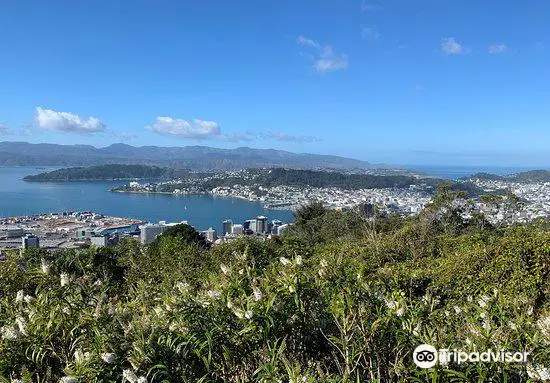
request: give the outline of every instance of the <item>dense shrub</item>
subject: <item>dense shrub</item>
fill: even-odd
[[[439,215],[437,208],[415,218],[399,219],[395,217],[362,218],[354,212],[314,212],[282,237],[268,241],[244,238],[207,249],[193,233],[162,236],[147,250],[132,240],[124,240],[115,248],[52,252],[30,250],[22,254],[4,254],[0,266],[0,375],[6,381],[58,382],[65,376],[84,382],[145,382],[291,381],[296,382],[510,382],[539,381],[550,373],[550,229],[541,224],[500,228],[473,228],[471,221],[456,223],[456,216]],[[411,362],[413,349],[424,342],[442,348],[470,350],[501,349],[530,352],[528,364],[500,363],[444,364],[422,371]]]

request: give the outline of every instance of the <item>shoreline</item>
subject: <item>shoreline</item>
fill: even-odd
[[[266,201],[262,201],[255,199],[251,199],[244,196],[234,195],[222,195],[209,192],[180,193],[166,192],[149,191],[131,190],[117,190],[109,189],[109,191],[113,193],[130,194],[138,194],[153,195],[157,194],[161,195],[182,196],[191,196],[195,195],[200,196],[206,196],[219,197],[231,199],[235,199],[244,200],[250,202],[256,202],[262,205],[262,209],[263,208],[267,210],[288,211],[292,212],[298,207],[294,204],[288,203],[275,202],[275,204],[280,206],[269,206],[270,202]]]

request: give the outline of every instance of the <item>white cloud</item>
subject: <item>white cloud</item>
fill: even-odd
[[[363,26],[362,28],[361,35],[362,33],[362,38],[366,39],[368,38],[374,40],[378,40],[380,36],[378,29],[376,25],[371,25],[373,26]]]
[[[468,53],[469,49],[465,47],[461,44],[456,41],[453,37],[442,38],[441,48],[442,52],[447,55],[458,55],[466,53]]]
[[[299,36],[296,42],[300,45],[312,48],[313,54],[306,54],[313,63],[313,66],[317,72],[322,74],[325,73],[338,70],[345,70],[348,66],[348,57],[344,54],[335,53],[330,45],[322,45],[318,42],[312,39],[307,38],[303,36]]]
[[[6,136],[8,135],[12,135],[13,133],[8,127],[2,124],[0,124],[0,135]]]
[[[426,88],[422,85],[420,84],[416,84],[418,85],[415,85],[415,90],[419,91],[420,92],[424,91],[425,89]]]
[[[311,39],[307,38],[303,36],[299,36],[297,40],[297,43],[301,45],[313,47],[317,49],[319,49],[321,48],[319,43]]]
[[[307,143],[316,142],[320,142],[323,140],[315,136],[299,135],[290,135],[282,133],[272,133],[265,135],[265,137],[276,141],[285,142]]]
[[[160,134],[170,136],[181,138],[189,138],[201,140],[202,139],[214,139],[222,137],[220,127],[215,121],[207,121],[196,119],[190,122],[182,119],[176,119],[169,117],[157,117],[156,122],[153,124],[146,127],[150,131]]]
[[[25,127],[17,131],[15,131],[2,124],[0,124],[0,136],[27,136],[31,135],[31,130],[27,127]]]
[[[62,132],[83,133],[95,133],[105,130],[105,125],[100,120],[94,117],[81,118],[80,116],[66,112],[58,112],[48,109],[43,109],[40,107],[36,107],[35,120],[40,128],[47,130]]]
[[[368,3],[364,0],[363,0],[361,4],[361,9],[363,12],[376,11],[381,9],[381,6],[378,4]]]
[[[507,45],[502,43],[497,43],[493,44],[490,44],[488,47],[488,52],[492,54],[496,54],[505,53],[508,49]]]
[[[168,117],[157,117],[156,121],[153,124],[146,126],[146,129],[152,132],[163,135],[183,139],[206,140],[212,140],[236,142],[241,141],[250,141],[250,138],[244,134],[223,134],[218,123],[211,121],[196,119],[190,121]]]
[[[120,132],[115,134],[115,137],[117,137],[124,140],[131,140],[137,138],[137,135],[131,132]]]

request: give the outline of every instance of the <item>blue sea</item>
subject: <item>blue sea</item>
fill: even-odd
[[[24,176],[52,170],[48,168],[22,167],[0,167],[0,217],[17,216],[66,211],[91,211],[113,216],[134,218],[152,222],[163,220],[170,222],[178,222],[185,220],[198,229],[203,230],[213,227],[220,231],[222,220],[232,219],[236,224],[263,214],[270,219],[278,219],[288,223],[294,219],[290,211],[264,209],[260,203],[233,198],[215,197],[206,195],[178,196],[154,194],[130,194],[109,192],[110,188],[128,183],[124,181],[116,182],[72,182],[50,183],[31,183],[22,180]]]

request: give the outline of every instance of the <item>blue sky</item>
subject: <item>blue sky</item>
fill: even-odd
[[[374,162],[410,164],[550,166],[550,1],[363,1],[357,0],[199,1],[48,1],[2,0],[0,4],[0,141],[17,141],[88,144],[102,147],[115,142],[165,146],[204,145],[228,148],[242,146],[342,155]]]

